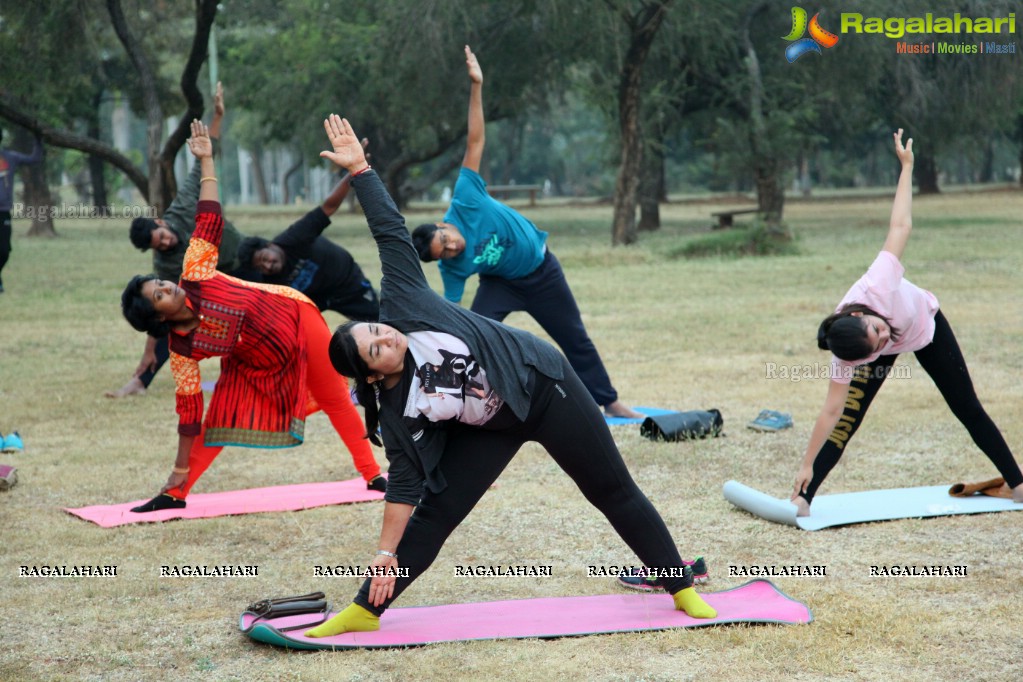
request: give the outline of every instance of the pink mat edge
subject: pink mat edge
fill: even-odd
[[[625,628],[555,634],[513,635],[497,635],[474,638],[443,639],[412,642],[377,643],[373,642],[361,643],[344,641],[332,642],[337,638],[356,636],[363,633],[346,633],[334,637],[315,639],[280,631],[266,620],[255,626],[269,630],[278,638],[300,645],[299,649],[332,650],[407,648],[462,641],[490,641],[502,639],[553,639],[604,634],[620,634],[634,632],[652,632],[679,628],[688,629],[740,623],[761,624],[808,624],[814,621],[812,609],[806,604],[790,596],[771,581],[764,578],[756,578],[740,585],[714,592],[700,593],[705,597],[730,593],[761,584],[768,585],[775,595],[806,610],[806,620],[787,620],[776,618],[751,618],[733,617],[708,619],[704,621]],[[527,597],[489,602],[469,602],[457,604],[398,607],[394,609],[406,612],[447,606],[492,605],[529,601],[567,599],[585,599],[615,597],[630,599],[647,599],[651,597],[664,596],[653,593],[612,593],[593,595],[578,595],[571,597]],[[239,620],[239,629],[254,640],[269,643],[251,636],[252,626],[245,628],[245,616],[252,612],[244,611]],[[333,617],[339,611],[331,611],[327,617]],[[272,643],[281,647],[287,644]],[[307,627],[315,627],[316,623],[312,623]]]
[[[227,496],[258,493],[265,491],[284,491],[291,488],[321,487],[315,493],[320,496],[344,492],[344,486],[350,487],[355,483],[365,483],[361,477],[342,481],[313,482],[208,493],[195,493],[188,498],[195,501],[191,508],[164,510],[146,513],[133,513],[129,509],[147,501],[146,499],[109,505],[92,505],[74,508],[62,507],[63,512],[103,528],[110,528],[141,523],[157,523],[182,519],[216,518],[223,516],[294,511],[300,511],[317,507],[378,501],[383,499],[383,493],[359,489],[353,499],[307,500],[300,507],[295,504],[250,510],[227,511],[199,509],[200,504],[217,504],[217,498]],[[107,521],[106,517],[116,515],[122,517],[114,522]],[[329,490],[331,486],[341,487],[338,491]]]

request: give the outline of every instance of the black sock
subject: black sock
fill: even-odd
[[[132,512],[139,513],[143,513],[166,509],[180,509],[186,507],[186,501],[178,499],[166,494],[160,494],[144,504],[131,509]]]

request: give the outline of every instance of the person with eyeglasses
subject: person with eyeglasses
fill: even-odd
[[[449,209],[441,222],[421,224],[412,232],[412,239],[422,262],[438,261],[446,299],[456,303],[462,302],[466,279],[479,273],[479,285],[471,307],[473,312],[501,322],[512,312],[523,311],[531,315],[561,349],[595,401],[609,417],[641,418],[645,417],[621,401],[601,358],[583,323],[580,311],[560,263],[548,246],[546,233],[517,211],[491,197],[479,172],[485,144],[485,124],[482,100],[483,73],[476,56],[467,46],[465,54],[470,86],[467,145]]]

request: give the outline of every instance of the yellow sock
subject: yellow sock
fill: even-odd
[[[673,595],[673,598],[676,610],[682,610],[690,616],[694,618],[701,618],[706,619],[716,617],[718,612],[703,600],[693,587],[688,587]]]
[[[332,636],[348,632],[366,632],[379,630],[379,617],[357,604],[353,603],[329,620],[322,624],[305,632],[305,636],[315,638]]]

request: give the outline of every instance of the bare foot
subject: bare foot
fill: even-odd
[[[131,395],[146,395],[146,388],[138,377],[133,377],[129,382],[116,391],[109,391],[105,392],[105,396],[109,398],[122,398]]]
[[[621,403],[622,402],[617,400],[604,406],[605,414],[610,417],[619,417],[637,419],[644,419],[646,415],[636,411]]]
[[[790,501],[797,507],[797,517],[810,517],[810,506],[806,499],[801,495],[798,495]]]

